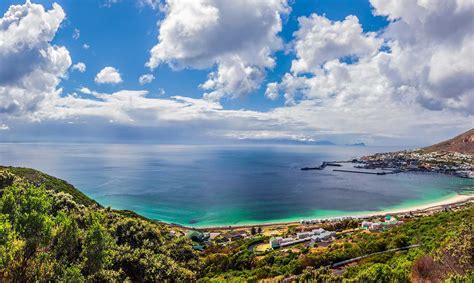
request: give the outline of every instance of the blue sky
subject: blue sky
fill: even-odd
[[[66,46],[70,52],[74,62],[84,62],[87,66],[87,73],[72,72],[68,80],[63,80],[60,86],[64,88],[66,94],[74,91],[78,88],[94,84],[94,77],[103,67],[112,66],[120,70],[124,82],[117,85],[99,85],[94,88],[98,91],[111,92],[123,89],[144,89],[138,82],[138,77],[150,71],[145,65],[149,57],[149,50],[155,45],[158,34],[156,23],[164,17],[163,13],[146,6],[140,5],[137,1],[125,0],[111,4],[106,1],[94,0],[74,1],[64,0],[54,1],[33,1],[44,5],[48,10],[55,1],[62,6],[67,16],[52,43]],[[323,15],[334,21],[342,20],[348,15],[357,15],[365,31],[379,31],[388,24],[386,17],[374,16],[371,11],[372,7],[368,0],[326,0],[320,1],[302,0],[296,1],[291,5],[292,11],[290,15],[284,19],[285,23],[280,35],[288,44],[292,39],[292,35],[298,28],[297,18],[315,13]],[[165,96],[181,95],[198,98],[202,96],[202,91],[198,86],[205,80],[211,68],[203,70],[186,70],[174,71],[165,64],[152,72],[157,79],[145,87],[152,93],[159,93],[161,89],[165,90]],[[265,84],[251,95],[236,99],[228,99],[221,102],[227,109],[238,109],[242,108],[265,111],[276,106],[281,106],[285,103],[283,97],[274,102],[264,98]],[[276,55],[277,66],[268,72],[267,81],[276,81],[290,69],[294,54],[287,54],[283,51],[278,51]],[[23,4],[25,1],[7,1],[0,4],[1,11],[5,12],[11,4]],[[80,34],[78,39],[73,38],[76,28]],[[90,49],[83,49],[84,44],[90,45]]]
[[[430,63],[425,68],[432,70],[427,82],[422,71],[414,72],[411,78],[403,78],[394,73],[405,73],[404,61],[409,61],[418,47],[428,44],[437,47],[418,56],[427,63],[440,56],[454,56],[445,60],[448,66],[473,53],[460,48],[447,53],[445,47],[461,41],[469,46],[473,33],[461,23],[454,27],[461,35],[446,42],[436,39],[439,35],[415,22],[411,13],[417,9],[421,18],[436,14],[438,9],[461,19],[458,9],[437,1],[433,7],[426,7],[416,1],[417,6],[398,9],[396,1],[391,1],[391,6],[375,0],[319,0],[271,1],[254,4],[236,2],[234,9],[244,22],[254,20],[256,41],[247,27],[238,30],[241,23],[219,18],[209,27],[219,32],[222,26],[229,26],[229,47],[225,42],[215,51],[212,46],[198,50],[205,36],[210,36],[209,41],[216,40],[206,29],[205,17],[188,14],[198,9],[215,8],[221,18],[226,14],[224,1],[197,1],[203,5],[187,11],[188,4],[180,5],[181,1],[161,2],[162,8],[148,4],[150,0],[115,0],[53,1],[35,0],[32,5],[41,5],[45,12],[62,9],[64,16],[51,39],[38,38],[34,53],[50,46],[64,47],[69,54],[70,64],[54,74],[58,81],[48,88],[61,91],[59,100],[54,98],[55,110],[44,110],[47,102],[31,107],[35,111],[0,111],[3,140],[36,139],[27,133],[43,128],[40,132],[55,132],[79,124],[87,137],[96,138],[98,133],[89,128],[96,127],[112,128],[108,124],[114,122],[115,132],[132,133],[151,131],[161,134],[146,134],[152,142],[158,142],[167,133],[193,128],[203,140],[223,139],[228,140],[297,140],[305,142],[332,140],[338,143],[362,142],[380,144],[395,139],[392,143],[421,144],[433,141],[472,127],[472,84],[466,82],[453,96],[442,94],[445,88],[456,83],[455,73],[470,77],[473,69],[462,65],[448,74],[440,73],[438,64]],[[100,94],[112,95],[127,90],[127,95],[147,98],[140,107],[120,107],[115,116],[92,113],[87,110],[95,106],[106,113],[113,103],[83,106],[90,100],[101,102],[105,100]],[[12,102],[10,109],[27,109],[35,99],[29,98],[27,107],[22,106],[9,86],[29,92],[23,81],[5,83],[5,104]],[[98,73],[106,67],[113,67],[120,75],[121,82],[96,82]],[[193,118],[161,116],[170,102],[181,111],[190,102],[194,110],[183,113]],[[246,5],[254,5],[263,12],[274,9],[278,16],[274,19],[272,13],[257,18]],[[400,123],[399,129],[390,132],[379,122],[384,114],[389,122]],[[11,5],[26,5],[24,1],[1,1],[0,11],[5,14]],[[139,76],[150,73],[156,78],[147,84],[139,84]],[[140,122],[141,116],[159,116],[154,123]],[[173,36],[183,26],[196,34]],[[81,61],[87,69],[82,73],[71,66]],[[1,62],[19,55],[13,51],[0,57]],[[193,99],[176,106],[176,96]],[[429,131],[424,138],[417,136],[421,127]],[[231,73],[241,65],[248,74]],[[199,20],[195,25],[204,27],[195,30],[186,23]],[[150,69],[146,64],[157,57],[158,63]],[[158,98],[160,104],[147,109],[147,100],[155,104]],[[418,119],[431,119],[430,123],[413,123]],[[337,113],[348,113],[347,120],[341,120]],[[39,93],[39,97],[53,97],[57,94]],[[244,47],[234,47],[241,36]],[[57,135],[48,135],[41,139],[58,139]],[[158,39],[167,28],[173,32]],[[316,119],[314,123],[303,124],[307,118]],[[308,21],[305,29],[300,23],[301,18]],[[392,106],[386,111],[376,104]],[[269,83],[275,83],[272,97]],[[160,50],[156,53],[149,53],[155,46]],[[360,111],[371,105],[375,106],[369,111]],[[120,139],[127,139],[127,134],[119,134]],[[48,116],[47,111],[62,113]],[[104,132],[103,140],[115,135],[109,135]],[[14,32],[5,32],[6,36],[15,36]],[[273,27],[261,26],[268,21]],[[418,40],[409,40],[409,36],[416,36]],[[202,87],[207,80],[211,87]],[[397,48],[397,54],[392,54],[392,48]],[[183,138],[179,133],[176,143]],[[406,116],[407,120],[400,120],[400,116]],[[67,108],[67,114],[59,111]],[[30,74],[25,70],[22,75]]]

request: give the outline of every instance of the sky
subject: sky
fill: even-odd
[[[427,145],[453,136],[474,127],[474,2],[470,0],[247,0],[59,0],[0,1],[0,85],[0,142],[31,141],[184,143],[303,142],[331,141],[337,144],[365,143],[371,145]]]

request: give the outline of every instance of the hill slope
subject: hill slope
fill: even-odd
[[[168,227],[142,217],[132,212],[104,208],[67,182],[32,169],[0,166],[0,282],[168,282],[175,281],[190,282],[195,281],[199,270],[199,257],[192,249],[192,242],[185,237],[170,233]]]
[[[441,151],[450,152],[457,152],[465,154],[469,154],[474,155],[474,128],[468,131],[453,138],[439,143],[422,149],[428,152]]]

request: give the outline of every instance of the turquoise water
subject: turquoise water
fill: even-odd
[[[440,200],[470,189],[474,184],[474,180],[431,174],[414,174],[370,175],[333,172],[331,166],[322,171],[301,171],[300,167],[319,165],[322,161],[347,160],[371,153],[398,150],[397,148],[318,146],[290,146],[276,145],[254,146],[186,146],[97,144],[0,144],[0,164],[35,168],[68,181],[103,205],[119,209],[130,209],[152,219],[192,226],[202,226],[233,225],[275,222],[346,215],[363,214],[395,208],[414,206]]]

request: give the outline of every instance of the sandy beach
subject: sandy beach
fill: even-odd
[[[466,195],[459,194],[449,198],[425,204],[396,209],[390,209],[382,211],[378,211],[367,214],[349,214],[335,217],[317,218],[313,218],[316,220],[320,220],[339,219],[343,217],[351,217],[356,219],[360,219],[376,217],[388,215],[398,215],[410,213],[422,213],[440,210],[448,206],[463,205],[474,201],[474,194]],[[171,225],[183,228],[205,231],[224,230],[231,230],[255,227],[272,227],[294,225],[299,225],[300,221],[290,221],[286,222],[265,223],[255,224],[232,225],[222,226],[198,227],[188,227],[180,225],[171,224]]]
[[[386,211],[382,211],[367,215],[367,216],[371,216],[383,214],[400,214],[414,212],[432,210],[434,210],[445,206],[470,202],[474,200],[474,195],[461,195],[459,194],[452,197],[435,202],[430,203],[406,208],[396,209],[391,209]]]

